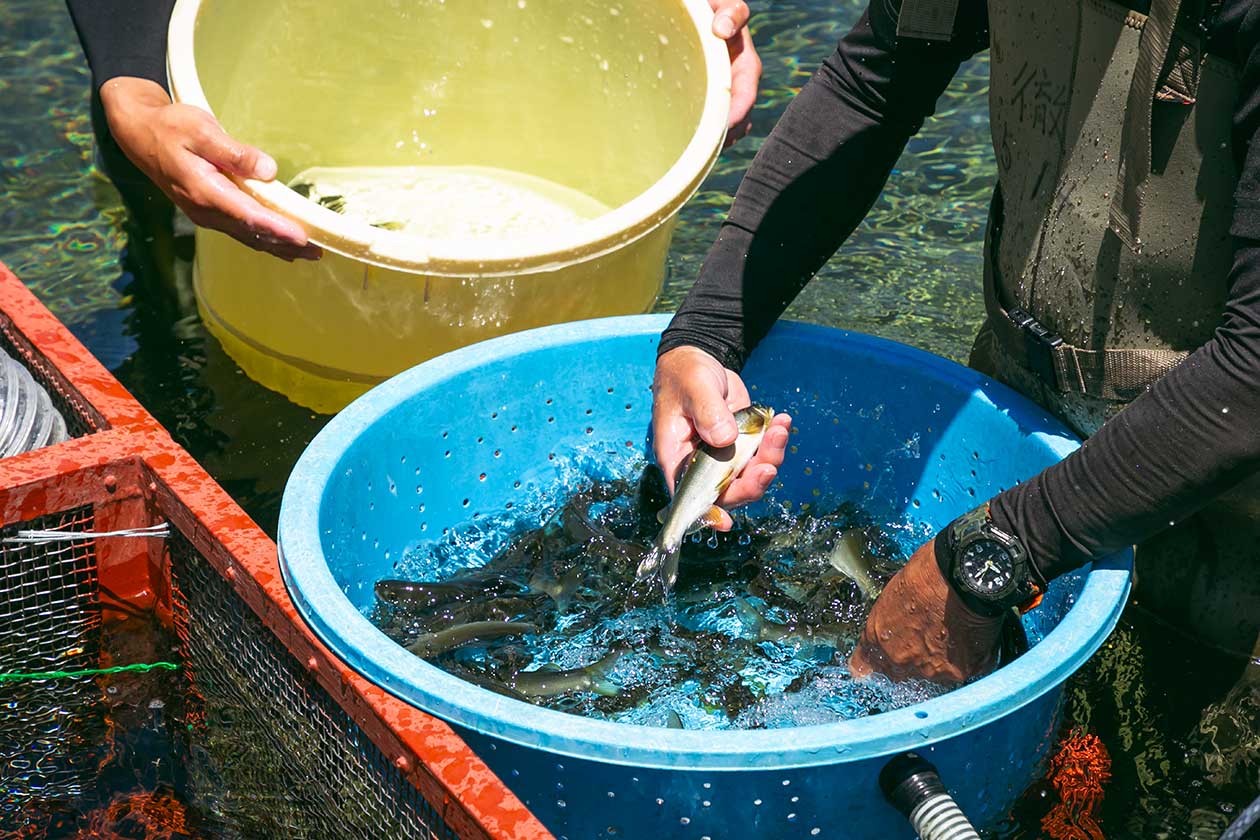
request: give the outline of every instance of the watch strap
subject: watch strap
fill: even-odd
[[[998,529],[991,522],[989,507],[986,503],[958,517],[938,533],[934,547],[940,571],[952,589],[973,613],[998,618],[1013,606],[1022,614],[1032,609],[1040,603],[1046,589],[1046,583],[1022,544],[1017,538]],[[1019,603],[1013,604],[984,599],[961,584],[955,562],[961,547],[975,539],[988,537],[1010,542],[1020,548],[1020,560],[1013,572],[1023,578],[1020,587],[1022,597]]]

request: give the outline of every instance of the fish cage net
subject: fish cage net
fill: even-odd
[[[95,667],[100,661],[101,619],[93,542],[86,539],[39,545],[10,545],[0,541],[0,673],[72,671]],[[91,678],[70,678],[61,680],[0,682],[0,770],[3,774],[4,796],[0,803],[0,825],[13,830],[42,822],[41,811],[58,803],[80,800],[94,784],[94,767],[101,757],[91,734],[97,729],[100,689]],[[0,539],[12,537],[19,529],[89,530],[94,522],[91,508],[82,508],[1,529]]]
[[[143,621],[103,622],[95,543],[91,537],[40,544],[0,544],[0,783],[0,838],[407,838],[453,840],[459,835],[280,642],[188,539],[176,531],[168,538],[174,627],[165,632],[150,612]],[[178,672],[7,679],[22,675],[95,669],[138,657],[174,659]],[[0,539],[28,529],[92,530],[93,510],[88,506],[5,527]]]
[[[294,659],[188,541],[176,533],[170,544],[176,625],[189,691],[187,714],[193,737],[207,761],[195,761],[189,769],[198,786],[233,792],[218,802],[221,814],[247,836],[296,838],[379,837],[455,840],[456,834],[352,720]]]

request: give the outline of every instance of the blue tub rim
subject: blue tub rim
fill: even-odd
[[[721,770],[788,769],[873,758],[925,747],[990,724],[1057,688],[1099,648],[1118,622],[1130,589],[1133,558],[1129,548],[1080,569],[1086,580],[1067,614],[1036,646],[997,672],[930,700],[865,718],[789,728],[761,730],[678,730],[589,719],[507,698],[455,677],[411,654],[383,634],[353,606],[331,574],[320,543],[319,514],[323,491],[347,444],[413,393],[509,356],[602,338],[660,336],[670,315],[636,315],[559,324],[508,335],[446,353],[391,378],[354,401],[323,428],[296,463],[283,493],[277,539],[280,570],[296,608],[319,638],[356,671],[404,701],[457,726],[520,745],[570,757],[653,768]],[[1007,393],[1013,419],[1061,432],[1035,431],[1031,434],[1062,456],[1080,446],[1075,437],[1025,398],[974,371],[930,353],[894,341],[829,327],[786,321],[775,327],[862,345],[889,358],[939,368],[942,378],[976,391]]]

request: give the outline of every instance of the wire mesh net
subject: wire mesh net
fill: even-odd
[[[319,838],[433,838],[443,840],[458,837],[433,808],[275,638],[223,580],[182,536],[175,534],[171,541],[172,574],[176,596],[176,631],[181,643],[189,689],[186,718],[193,723],[194,752],[188,768],[190,788],[197,799],[199,792],[219,792],[212,800],[218,816],[248,837]]]
[[[0,824],[16,832],[44,823],[47,811],[61,806],[55,804],[76,801],[96,786],[96,768],[101,759],[98,735],[101,728],[100,688],[91,677],[54,680],[0,682],[0,780],[4,791],[0,804]],[[0,673],[66,671],[96,667],[100,661],[101,622],[94,544],[86,540],[36,545],[0,545]],[[91,530],[93,519],[90,507],[67,512],[0,529],[0,538],[12,536],[18,529],[51,528],[78,531]]]
[[[175,659],[181,670],[50,679],[0,679],[0,838],[212,838],[218,840],[289,838],[409,838],[451,840],[459,836],[337,703],[313,679],[186,539],[177,533],[170,538],[175,624],[173,636],[146,613],[115,623],[102,624],[94,542],[90,538],[37,545],[0,545],[0,675],[95,669],[105,664]],[[92,509],[87,507],[6,527],[0,538],[22,529],[92,530]]]

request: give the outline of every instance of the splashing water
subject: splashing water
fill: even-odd
[[[481,521],[411,551],[400,566],[411,581],[379,581],[372,619],[387,635],[451,673],[495,692],[550,708],[617,722],[690,729],[777,728],[831,722],[905,706],[942,693],[942,688],[922,681],[895,684],[883,678],[852,681],[846,664],[877,591],[905,560],[895,543],[855,505],[844,501],[797,516],[781,505],[756,518],[740,513],[732,533],[695,533],[684,544],[679,581],[668,600],[648,585],[634,585],[634,569],[659,528],[655,514],[669,499],[658,470],[638,464],[629,469],[641,479],[592,478],[571,467],[564,486],[582,488],[561,499],[541,494],[531,508]],[[869,576],[847,574],[856,561],[869,569]],[[838,553],[860,551],[845,564]]]

